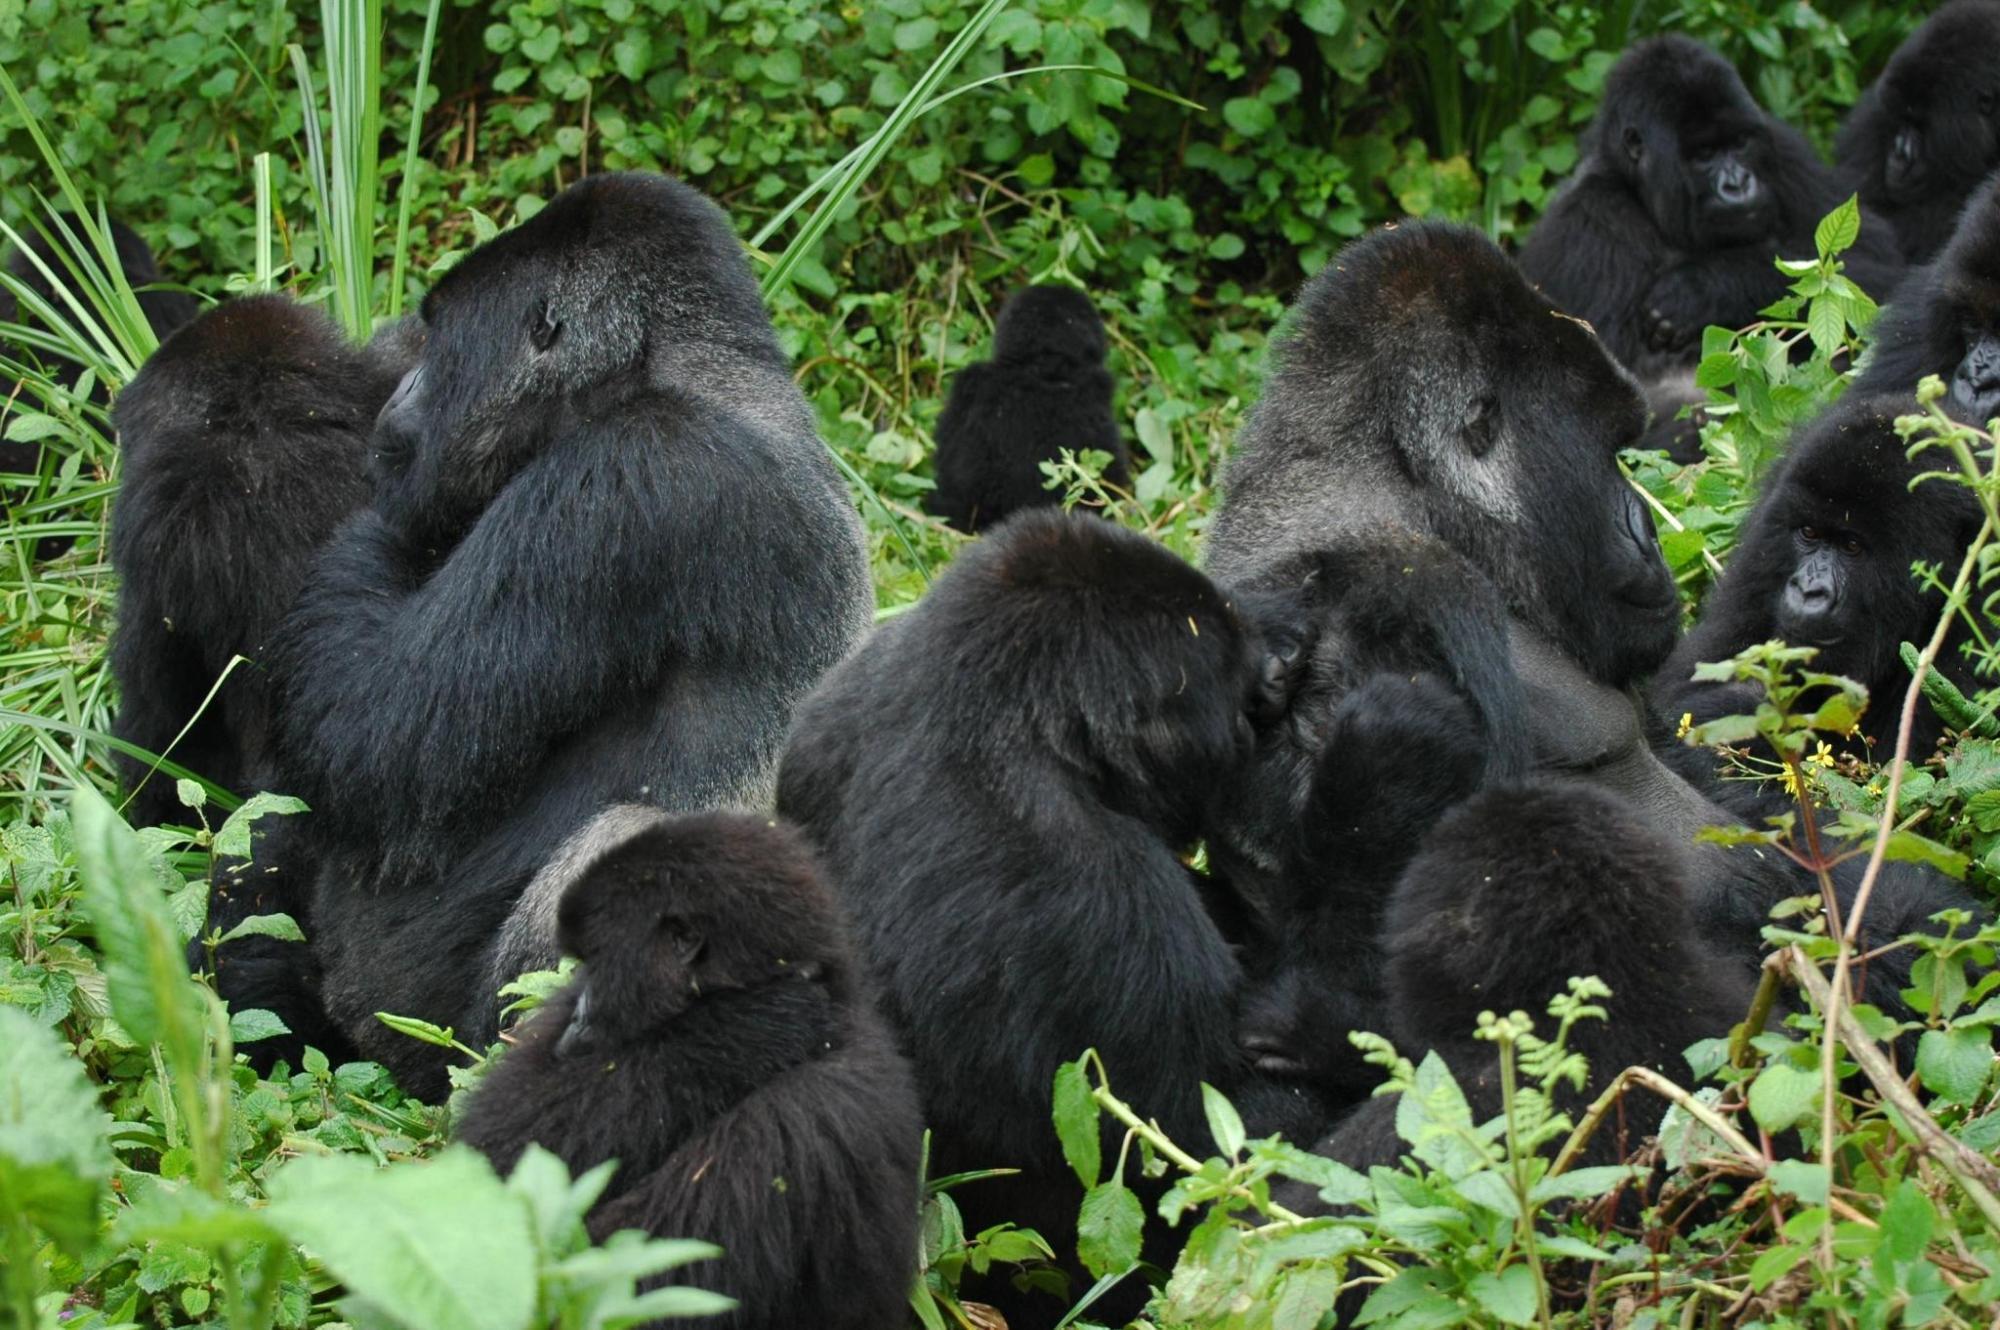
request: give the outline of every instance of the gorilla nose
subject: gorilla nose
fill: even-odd
[[[1788,583],[1784,591],[1783,617],[1786,622],[1787,636],[1810,637],[1829,625],[1838,607],[1838,595],[1833,587],[1821,580],[1802,581],[1795,580]]]
[[[1243,1046],[1251,1056],[1256,1070],[1265,1075],[1281,1077],[1300,1075],[1306,1070],[1304,1064],[1289,1046],[1287,1041],[1270,1031],[1249,1031],[1243,1037]]]
[[[1721,201],[1732,206],[1741,206],[1749,204],[1757,198],[1759,190],[1758,180],[1754,172],[1739,164],[1729,163],[1718,172],[1716,183],[1716,194]]]
[[[1891,144],[1885,167],[1885,182],[1893,187],[1908,183],[1917,171],[1919,140],[1916,130],[1906,128],[1896,134]]]

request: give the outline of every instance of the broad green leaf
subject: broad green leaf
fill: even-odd
[[[1815,232],[1815,246],[1820,256],[1825,257],[1843,252],[1855,244],[1860,234],[1861,220],[1857,197],[1851,195],[1818,223]]]
[[[72,1254],[81,1253],[96,1237],[97,1197],[113,1163],[107,1133],[111,1122],[86,1074],[56,1034],[16,1008],[0,1005],[0,1215],[21,1215]]]
[[[1136,1264],[1140,1255],[1143,1224],[1143,1209],[1133,1192],[1119,1181],[1115,1180],[1092,1187],[1086,1194],[1079,1212],[1077,1231],[1078,1256],[1087,1270],[1097,1278],[1122,1274]]]
[[[1763,1068],[1751,1086],[1748,1103],[1753,1118],[1768,1132],[1782,1131],[1810,1118],[1816,1113],[1820,1092],[1820,1077],[1817,1071],[1803,1069],[1784,1062],[1772,1062]]]
[[[1538,1309],[1537,1286],[1531,1269],[1524,1264],[1518,1264],[1497,1273],[1482,1273],[1471,1280],[1467,1288],[1479,1306],[1506,1324],[1524,1326],[1534,1323]]]
[[[248,1008],[230,1013],[229,1026],[232,1040],[237,1046],[290,1033],[290,1029],[281,1018],[271,1011],[259,1008]]]
[[[1065,1158],[1086,1190],[1097,1185],[1101,1166],[1101,1146],[1098,1105],[1091,1095],[1083,1059],[1060,1066],[1054,1080],[1052,1117]]]
[[[1828,1172],[1822,1165],[1801,1160],[1780,1160],[1769,1168],[1767,1175],[1774,1189],[1810,1203],[1821,1204],[1827,1200],[1831,1183]]]
[[[1222,110],[1224,119],[1230,128],[1246,138],[1256,138],[1270,131],[1276,124],[1276,112],[1269,104],[1256,97],[1238,97],[1225,100]]]
[[[1917,1073],[1925,1087],[1948,1102],[1969,1107],[1976,1102],[1992,1074],[1994,1055],[1990,1029],[1975,1027],[1924,1031],[1919,1041],[1916,1063]]]
[[[1916,1183],[1904,1178],[1899,1181],[1879,1217],[1880,1246],[1882,1253],[1898,1263],[1911,1263],[1921,1260],[1930,1242],[1937,1216],[1934,1204]]]
[[[307,811],[307,805],[295,797],[259,792],[247,800],[228,817],[216,833],[213,849],[218,856],[228,858],[251,858],[254,825],[258,819],[267,815],[291,815]]]
[[[1810,1254],[1810,1248],[1798,1245],[1781,1244],[1766,1249],[1753,1262],[1749,1272],[1751,1288],[1760,1292],[1768,1288],[1780,1278],[1794,1268]]]
[[[1342,0],[1302,0],[1297,9],[1298,18],[1311,30],[1324,35],[1333,35],[1339,32],[1347,20],[1347,9]]]
[[[1574,1169],[1557,1175],[1543,1178],[1530,1187],[1530,1202],[1538,1207],[1558,1199],[1592,1199],[1606,1195],[1622,1184],[1639,1180],[1645,1170],[1625,1165],[1607,1165]]]
[[[483,1158],[465,1147],[452,1147],[431,1161],[379,1167],[366,1158],[349,1155],[305,1156],[289,1163],[271,1180],[268,1219],[295,1241],[309,1248],[355,1295],[389,1312],[409,1330],[527,1330],[535,1314],[537,1257],[526,1204],[509,1193]]]
[[[222,934],[218,944],[250,936],[263,936],[283,941],[302,943],[306,941],[303,933],[295,921],[289,914],[275,913],[248,917],[226,932]]]

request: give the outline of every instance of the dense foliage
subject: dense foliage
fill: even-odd
[[[1898,5],[1307,0],[1150,6],[1139,0],[1019,0],[1003,7],[911,127],[793,262],[773,309],[825,435],[861,481],[884,610],[911,602],[960,540],[921,513],[932,424],[949,374],[982,352],[998,300],[1031,279],[1081,279],[1104,307],[1138,476],[1119,516],[1194,554],[1221,456],[1257,386],[1258,358],[1297,280],[1370,225],[1409,213],[1465,218],[1506,240],[1524,233],[1565,171],[1614,54],[1633,36],[1671,28],[1710,40],[1736,61],[1759,99],[1821,141],[1917,16]],[[225,1014],[178,960],[179,939],[198,935],[210,859],[243,844],[245,812],[197,809],[198,834],[132,833],[106,807],[104,642],[115,600],[101,538],[117,462],[95,409],[15,411],[10,436],[46,438],[58,462],[41,478],[8,478],[0,558],[0,1058],[0,1324],[130,1325],[615,1326],[678,1308],[632,1297],[633,1279],[702,1254],[694,1243],[586,1246],[577,1221],[602,1177],[569,1180],[542,1158],[502,1183],[473,1156],[443,1150],[449,1107],[409,1102],[371,1065],[308,1065],[261,1081],[228,1052],[261,1032],[257,1013]],[[1993,936],[1962,931],[1919,964],[1925,1030],[1907,1083],[1881,1063],[1882,1015],[1824,1000],[1755,1039],[1701,1050],[1661,1134],[1675,1186],[1642,1221],[1616,1206],[1574,1205],[1624,1181],[1625,1171],[1566,1170],[1566,1143],[1596,1126],[1553,1116],[1534,1091],[1566,1074],[1560,1034],[1593,1013],[1584,981],[1534,1024],[1506,1012],[1487,1033],[1525,1094],[1503,1124],[1474,1124],[1442,1067],[1378,1050],[1385,1077],[1409,1089],[1420,1174],[1362,1178],[1274,1143],[1248,1142],[1227,1103],[1210,1102],[1214,1144],[1166,1141],[1114,1093],[1119,1070],[1085,1058],[1057,1079],[1055,1122],[1077,1171],[1088,1267],[1123,1275],[1141,1223],[1186,1226],[1188,1249],[1155,1310],[1159,1325],[1312,1327],[1343,1280],[1382,1277],[1378,1325],[1985,1325],[2000,1294],[2000,1126],[1993,1067]],[[933,59],[977,12],[953,0],[443,0],[412,180],[400,168],[430,5],[385,0],[374,311],[407,302],[445,263],[587,171],[638,165],[678,171],[725,203],[756,250],[774,258],[803,225],[799,193],[904,111]],[[0,217],[23,226],[54,187],[40,132],[84,189],[147,235],[171,278],[217,295],[271,273],[309,299],[328,295],[337,265],[311,198],[306,114],[289,45],[321,60],[319,15],[284,3],[0,1],[0,62],[22,99],[0,122]],[[1791,299],[1743,336],[1710,330],[1699,376],[1717,399],[1704,464],[1630,458],[1691,604],[1722,565],[1758,475],[1795,424],[1835,394],[1874,309],[1838,275],[1853,217],[1830,219]],[[1886,790],[1881,770],[1823,760],[1810,721],[1787,715],[1794,660],[1760,657],[1731,667],[1770,683],[1771,708],[1717,739],[1773,741],[1792,787],[1852,814],[1857,834],[1888,808],[1925,819],[1893,848],[1970,874],[1990,898],[2000,878],[2000,740],[1970,737]],[[1035,1261],[1039,1240],[1021,1232],[962,1233],[943,1178],[927,1203],[922,1322],[965,1324],[953,1292],[961,1269]],[[1135,1148],[1182,1175],[1158,1218],[1099,1173],[1096,1115],[1126,1122]],[[1357,1208],[1353,1221],[1297,1223],[1268,1197],[1278,1172],[1305,1177]],[[1777,936],[1791,974],[1809,990],[1836,946],[1804,906]],[[1991,440],[1947,432],[1942,465],[1995,503]],[[82,537],[60,562],[31,564],[27,535]],[[389,252],[402,195],[412,203],[401,290]],[[1995,560],[1985,544],[1965,572],[1975,586]],[[510,996],[533,1004],[552,980],[540,975]]]

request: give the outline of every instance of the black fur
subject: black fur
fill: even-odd
[[[1945,409],[1961,420],[1982,427],[2000,413],[2000,176],[1996,176],[1968,202],[1948,245],[1931,262],[1912,272],[1874,328],[1872,353],[1853,387],[1853,392],[1895,394],[1906,399],[1925,375],[1939,375],[1946,383]]]
[[[936,487],[927,500],[927,509],[968,534],[990,527],[1018,509],[1059,503],[1062,491],[1048,488],[1039,464],[1059,460],[1061,449],[1105,451],[1113,458],[1102,474],[1111,486],[1130,487],[1130,457],[1112,410],[1113,381],[1105,367],[1106,335],[1098,312],[1083,292],[1063,286],[1027,287],[1006,301],[995,327],[992,360],[969,365],[954,377],[946,406],[936,425]]]
[[[678,1271],[674,1280],[724,1292],[740,1302],[735,1312],[699,1323],[729,1330],[880,1330],[903,1323],[917,1255],[921,1120],[912,1073],[874,1007],[834,904],[801,837],[761,816],[709,814],[659,820],[594,861],[560,902],[560,947],[581,961],[575,980],[529,1020],[469,1103],[457,1133],[508,1172],[530,1142],[554,1152],[576,1175],[610,1158],[620,1166],[587,1221],[596,1238],[631,1227],[662,1237],[696,1237],[718,1243],[725,1255]]]
[[[219,305],[168,339],[120,395],[113,415],[123,454],[122,483],[114,505],[110,556],[120,579],[120,606],[109,659],[121,693],[114,734],[157,753],[165,752],[236,654],[247,658],[170,756],[225,788],[244,793],[270,762],[269,699],[262,655],[323,541],[368,498],[367,449],[372,423],[404,367],[383,356],[350,345],[326,315],[281,295],[262,295]],[[149,764],[120,756],[120,770],[134,791],[126,815],[137,825],[190,820],[165,776],[144,780]]]
[[[1811,259],[1815,226],[1848,195],[1803,136],[1759,108],[1728,61],[1693,39],[1670,34],[1634,44],[1610,71],[1601,106],[1581,145],[1582,163],[1553,202],[1521,253],[1522,270],[1559,306],[1591,323],[1615,357],[1648,380],[1696,362],[1705,326],[1743,327],[1786,291],[1774,258]],[[1859,242],[1842,257],[1851,278],[1877,299],[1887,298],[1900,275],[1901,259],[1887,224],[1865,217]]]
[[[1889,221],[1909,262],[1926,262],[1948,243],[1962,204],[2000,163],[2000,5],[1991,0],[1957,0],[1938,9],[1906,40],[1849,115],[1838,137],[1835,154],[1844,192],[1858,192],[1862,203]]]
[[[1684,1049],[1701,1039],[1726,1035],[1747,1013],[1754,984],[1748,975],[1718,958],[1700,939],[1689,907],[1686,859],[1628,802],[1579,781],[1538,779],[1488,788],[1443,818],[1393,890],[1381,935],[1389,993],[1387,1034],[1413,1063],[1434,1049],[1466,1093],[1476,1123],[1501,1111],[1496,1045],[1474,1038],[1480,1012],[1527,1012],[1544,1038],[1556,1033],[1546,1005],[1571,976],[1595,975],[1610,988],[1606,1020],[1583,1019],[1572,1027],[1567,1047],[1589,1059],[1589,1076],[1581,1090],[1564,1084],[1556,1102],[1574,1115],[1628,1066],[1643,1065],[1685,1082]],[[1344,1121],[1317,1150],[1358,1169],[1392,1164],[1410,1149],[1395,1131],[1397,1099],[1387,1095],[1370,1101]],[[1622,1158],[1638,1139],[1622,1141],[1609,1121],[1591,1140],[1585,1159],[1607,1163]],[[1294,1192],[1290,1198],[1312,1209],[1324,1208]]]
[[[1744,527],[1726,574],[1707,600],[1700,622],[1661,669],[1655,689],[1658,710],[1669,719],[1689,712],[1697,722],[1754,710],[1762,695],[1751,685],[1692,682],[1696,663],[1726,659],[1752,645],[1775,638],[1821,648],[1811,669],[1848,676],[1868,687],[1871,700],[1863,728],[1878,757],[1887,757],[1910,676],[1898,653],[1899,642],[1924,643],[1934,629],[1944,598],[1921,587],[1910,573],[1914,560],[1940,566],[1946,579],[1953,575],[1981,520],[1971,492],[1948,482],[1909,483],[1935,463],[1921,456],[1913,461],[1893,425],[1897,415],[1912,409],[1905,399],[1850,396],[1802,432],[1770,479]],[[1920,761],[1929,755],[1943,731],[1934,711],[1920,703],[1910,754]],[[1977,686],[1956,640],[1937,659],[1941,672],[1965,689]]]
[[[1226,598],[1201,574],[1152,541],[1094,518],[1038,510],[1019,514],[962,554],[916,608],[886,625],[800,708],[780,771],[778,807],[818,844],[915,1063],[934,1140],[933,1171],[1019,1167],[1021,1177],[971,1185],[956,1193],[970,1229],[1007,1219],[1034,1227],[1067,1253],[1081,1195],[1048,1122],[1055,1068],[1091,1046],[1099,1050],[1120,1093],[1179,1137],[1203,1133],[1200,1081],[1231,1092],[1254,1132],[1310,1132],[1324,1110],[1292,1080],[1257,1077],[1235,1034],[1242,967],[1204,905],[1204,885],[1181,859],[1200,831],[1206,807],[1247,755],[1262,688],[1259,648]],[[1017,1328],[1050,1323],[1057,1309],[988,1289]]]
[[[269,654],[277,702],[272,786],[303,797],[315,811],[259,859],[260,882],[300,914],[325,971],[324,1000],[334,1022],[414,1093],[435,1097],[445,1089],[444,1058],[374,1020],[383,1009],[449,1025],[474,1046],[496,1034],[498,983],[554,959],[553,904],[596,842],[593,821],[615,803],[683,809],[764,801],[791,706],[852,643],[870,613],[865,556],[857,519],[823,451],[728,221],[700,194],[663,176],[600,174],[565,191],[532,220],[469,254],[425,300],[422,356],[381,412],[373,439],[375,498],[322,549]],[[234,1005],[274,1006],[286,996],[224,984]],[[322,483],[302,458],[279,491]],[[229,560],[228,531],[189,532]]]

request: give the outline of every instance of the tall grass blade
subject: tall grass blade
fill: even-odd
[[[408,235],[415,194],[416,175],[425,111],[425,98],[429,85],[429,72],[442,0],[430,0],[411,100],[411,117],[399,187],[398,217],[393,254],[393,266],[386,311],[392,320],[402,313],[409,247]]]

